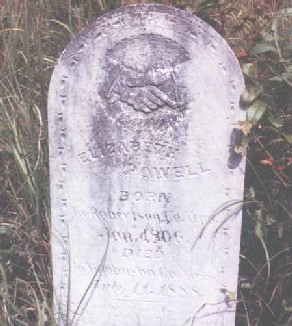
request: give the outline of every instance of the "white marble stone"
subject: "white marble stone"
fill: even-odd
[[[179,10],[161,5],[135,5],[114,11],[96,20],[72,41],[63,53],[52,77],[49,94],[50,166],[51,181],[52,241],[55,311],[58,325],[83,326],[232,326],[235,322],[235,297],[237,287],[244,172],[244,161],[231,151],[231,134],[236,134],[237,122],[245,119],[245,114],[239,107],[239,100],[244,84],[239,65],[232,51],[221,37],[209,26],[198,18]]]

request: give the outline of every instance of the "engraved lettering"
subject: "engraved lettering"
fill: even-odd
[[[140,201],[141,199],[142,197],[143,199],[143,194],[140,192],[135,192],[134,195],[134,197],[136,201]]]
[[[149,168],[145,167],[142,167],[142,177],[145,178],[149,178],[151,176],[151,172]]]
[[[174,180],[178,180],[183,178],[187,178],[196,177],[208,174],[211,170],[207,168],[203,167],[201,163],[193,163],[183,166],[177,166],[173,167],[169,166],[159,167],[145,167],[145,166],[141,168],[141,172],[142,178],[149,179]]]
[[[105,148],[108,154],[111,155],[115,154],[115,144],[113,143],[107,143],[105,146]]]
[[[174,168],[174,172],[175,176],[179,178],[184,177],[183,171],[183,167],[174,167],[173,170]]]
[[[159,193],[159,202],[165,202],[169,203],[170,201],[171,194],[169,193]]]
[[[129,151],[126,146],[124,142],[119,142],[117,152],[120,154],[124,155],[129,153]]]
[[[121,201],[125,201],[129,199],[129,192],[127,191],[120,191],[120,196],[119,200]]]
[[[90,161],[86,155],[86,154],[87,153],[83,152],[78,155],[81,162],[84,163],[90,162]]]
[[[156,168],[158,167],[153,167],[154,173],[155,171],[155,176],[160,179],[161,178],[163,178],[167,180],[169,175],[170,167],[162,167]]]
[[[104,154],[101,147],[99,146],[94,146],[93,148],[89,149],[89,152],[91,157],[93,161],[99,159],[103,158],[104,156]]]

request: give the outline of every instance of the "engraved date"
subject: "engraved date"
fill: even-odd
[[[124,231],[112,231],[111,233],[112,239],[116,242],[135,243],[139,242],[154,243],[169,243],[173,242],[179,244],[183,242],[183,236],[180,231],[176,231],[172,232],[167,230],[159,230],[152,228],[146,228],[139,234],[135,234],[134,232]]]

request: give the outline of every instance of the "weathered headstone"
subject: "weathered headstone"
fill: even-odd
[[[239,98],[243,88],[243,78],[236,58],[224,40],[209,26],[198,18],[176,9],[159,5],[137,5],[119,9],[95,21],[73,40],[62,55],[53,75],[49,95],[50,157],[52,212],[52,242],[55,308],[58,325],[99,326],[175,326],[234,325],[241,223],[240,207],[243,194],[244,163],[232,151],[232,135],[236,135],[237,122],[245,117],[239,106]]]

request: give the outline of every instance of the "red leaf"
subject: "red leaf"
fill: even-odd
[[[247,52],[244,50],[237,52],[236,56],[238,60],[240,60],[246,57],[247,56]]]
[[[284,165],[279,165],[277,168],[279,172],[283,172],[286,168],[286,166]]]

